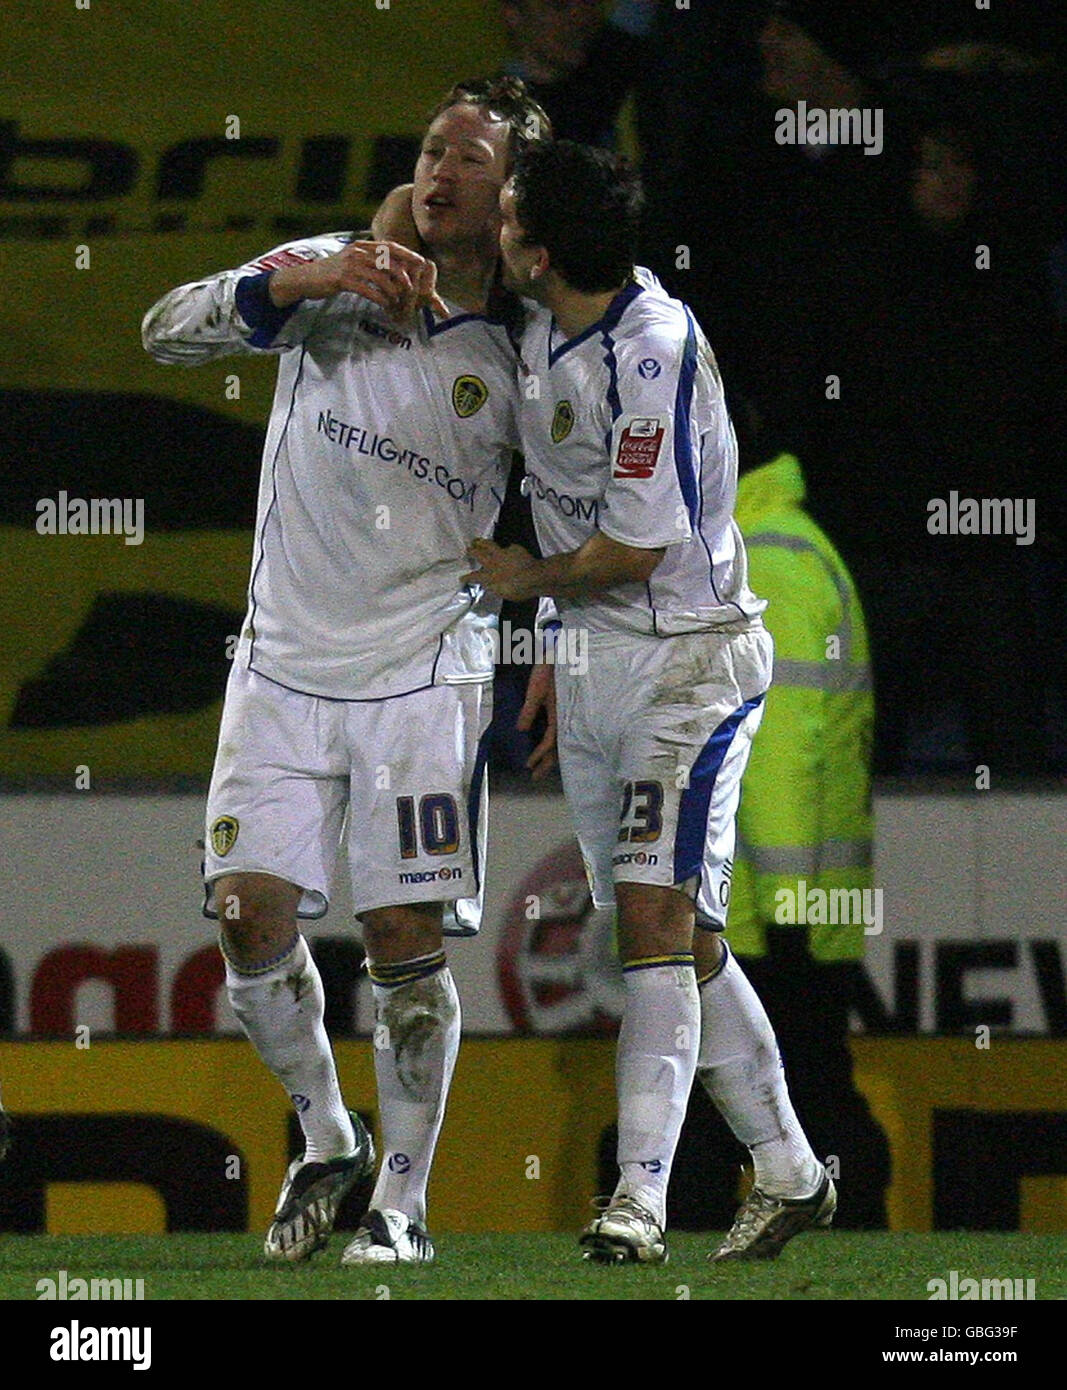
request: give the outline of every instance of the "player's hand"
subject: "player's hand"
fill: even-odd
[[[534,781],[542,780],[557,764],[557,729],[554,667],[544,664],[537,664],[531,670],[524,702],[516,723],[517,730],[525,732],[531,729],[540,710],[544,709],[546,717],[546,729],[543,737],[526,762]]]
[[[475,539],[467,551],[468,557],[482,567],[463,576],[460,583],[477,583],[504,599],[515,601],[521,601],[539,596],[537,569],[538,561],[524,547],[517,545],[502,547],[489,540]]]
[[[392,242],[425,256],[425,248],[415,222],[412,206],[413,184],[407,183],[392,189],[385,197],[375,213],[371,226],[375,240]],[[436,264],[426,257],[426,266],[422,272],[423,279],[416,302],[412,309],[424,306],[440,317],[448,317],[449,311],[436,292]]]
[[[392,242],[357,241],[351,243],[333,256],[283,267],[273,273],[270,282],[270,298],[277,307],[287,307],[302,299],[327,299],[343,292],[356,293],[383,308],[390,316],[401,317],[411,313],[419,303],[426,302],[439,313],[447,314],[447,310],[436,294],[436,266],[416,252]]]
[[[438,294],[436,289],[437,265],[431,260],[425,257],[423,266],[418,272],[415,299],[408,312],[413,313],[418,307],[426,307],[439,317],[449,317],[450,311]]]

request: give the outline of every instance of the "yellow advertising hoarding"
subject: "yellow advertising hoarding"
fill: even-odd
[[[275,373],[273,361],[229,360],[192,371],[155,364],[142,349],[139,328],[144,311],[170,287],[244,261],[297,235],[364,227],[383,190],[408,177],[426,115],[455,81],[493,72],[501,63],[503,32],[494,8],[480,0],[364,0],[346,5],[310,0],[268,6],[259,0],[92,0],[85,4],[8,0],[0,32],[0,243],[22,289],[4,297],[5,356],[0,381],[0,565],[0,622],[7,637],[0,660],[0,764],[7,775],[73,774],[83,764],[100,776],[209,773],[226,670],[225,643],[244,607],[259,456]],[[144,541],[128,546],[120,535],[40,535],[38,503],[61,495],[143,502]]]
[[[286,1162],[291,1106],[248,1046],[236,1041],[146,1043],[94,1042],[82,1050],[70,1043],[0,1044],[0,1067],[5,1103],[19,1126],[6,1166],[0,1228],[13,1229],[12,1212],[40,1214],[39,1228],[63,1234],[176,1229],[266,1229]],[[855,1039],[858,1081],[891,1140],[894,1176],[889,1198],[891,1229],[919,1231],[981,1225],[1016,1212],[1016,1230],[1067,1232],[1067,1042],[995,1039],[999,1056],[995,1076],[974,1044],[958,1039]],[[434,1226],[443,1232],[574,1230],[584,1224],[597,1183],[597,1154],[603,1132],[614,1121],[614,1044],[601,1039],[468,1040],[464,1042],[430,1189]],[[374,1118],[373,1053],[368,1042],[346,1041],[335,1048],[347,1102]]]

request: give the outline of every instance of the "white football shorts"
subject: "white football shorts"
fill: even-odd
[[[204,875],[207,892],[205,915],[217,917],[211,885],[223,874],[267,872],[302,888],[299,917],[319,918],[327,909],[339,849],[344,843],[350,870],[354,911],[424,901],[445,901],[445,930],[452,935],[474,935],[480,925],[488,795],[486,732],[492,711],[492,686],[486,683],[441,685],[392,698],[366,702],[326,699],[291,690],[235,663],[228,682],[215,765],[207,801]]]
[[[773,665],[773,641],[758,619],[742,628],[661,638],[618,632],[589,634],[587,673],[560,662],[556,667],[559,756],[563,785],[597,908],[613,907],[617,881],[682,887],[695,902],[697,924],[709,930],[725,930],[741,779],[762,713]]]

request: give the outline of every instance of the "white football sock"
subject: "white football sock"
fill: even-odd
[[[665,1226],[667,1186],[693,1080],[699,1046],[700,1008],[691,956],[680,955],[669,963],[655,964],[633,961],[624,966],[625,1005],[618,1042],[616,1072],[619,1111],[617,1155],[621,1177],[615,1195],[633,1196]]]
[[[395,1209],[424,1224],[426,1216],[426,1189],[460,1041],[461,1021],[459,997],[442,952],[400,965],[374,966],[369,969],[376,1006],[375,1061],[383,1152],[380,1172],[370,1205],[374,1209]],[[386,984],[379,981],[392,979],[404,982]],[[405,972],[416,978],[403,979]]]
[[[309,1161],[324,1161],[353,1153],[355,1136],[341,1093],[334,1058],[324,1024],[324,993],[321,978],[303,936],[297,935],[291,949],[255,973],[239,970],[226,958],[226,985],[232,1009],[262,1060],[284,1087],[295,1105],[305,1138],[305,1158]]]
[[[755,1185],[771,1197],[810,1197],[823,1179],[823,1167],[812,1150],[793,1109],[773,1028],[757,995],[732,953],[726,951],[721,969],[700,985],[701,1043],[697,1073],[705,1089],[739,1141],[749,1148],[753,1160]]]

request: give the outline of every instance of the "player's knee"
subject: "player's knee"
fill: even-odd
[[[277,955],[293,937],[297,927],[297,909],[300,898],[300,889],[280,879],[267,875],[236,874],[217,880],[214,886],[214,897],[226,954],[238,965],[258,964]]]
[[[722,963],[724,947],[722,933],[701,929],[693,931],[693,951],[697,977],[700,980],[717,970]]]
[[[364,912],[361,916],[365,946],[369,959],[375,963],[395,963],[429,954],[441,948],[443,940],[442,931],[442,916],[443,908],[441,903],[424,903],[381,907]]]
[[[692,903],[680,890],[664,886],[632,883],[616,883],[620,953],[624,960],[688,951],[692,948],[694,915]]]

